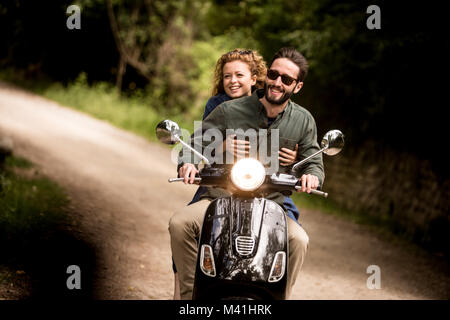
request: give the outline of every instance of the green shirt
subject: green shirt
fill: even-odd
[[[262,89],[256,91],[250,96],[244,97],[227,101],[215,108],[202,123],[202,132],[214,128],[219,130],[225,139],[227,129],[242,129],[244,132],[252,128],[258,132],[264,132],[260,129],[267,129],[268,155],[270,158],[270,152],[271,130],[278,129],[279,137],[279,148],[288,148],[294,151],[296,143],[298,146],[297,159],[301,160],[321,149],[317,141],[317,128],[313,117],[306,109],[289,100],[283,112],[279,113],[276,118],[270,126],[268,126],[268,117],[264,106],[259,100],[264,94]],[[322,154],[319,154],[300,167],[295,174],[298,177],[304,174],[311,174],[318,177],[321,187],[324,180],[324,171],[322,158]],[[218,197],[228,196],[229,192],[220,188],[208,188],[208,192],[204,193],[201,198],[207,198],[214,199]],[[201,134],[198,132],[191,137],[191,145],[201,145],[203,149],[211,143],[210,141],[203,141]],[[180,166],[184,163],[194,163],[191,153],[184,155],[182,150],[179,155],[179,160]],[[280,193],[276,193],[267,197],[282,205],[285,196]],[[291,173],[292,166],[285,167],[280,165],[278,172],[285,173]]]

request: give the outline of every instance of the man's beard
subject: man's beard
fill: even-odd
[[[272,104],[277,105],[281,105],[287,101],[293,94],[295,88],[290,92],[284,92],[284,93],[281,97],[277,99],[273,99],[269,97],[269,88],[267,85],[267,83],[265,83],[264,86],[264,95],[267,101]]]

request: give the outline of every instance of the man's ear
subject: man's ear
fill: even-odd
[[[295,87],[294,92],[295,94],[299,92],[303,85],[303,82],[298,82]]]

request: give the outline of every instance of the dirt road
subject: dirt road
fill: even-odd
[[[0,82],[0,135],[8,135],[14,140],[14,153],[30,160],[38,166],[43,173],[59,183],[70,195],[73,220],[81,235],[95,245],[96,259],[94,297],[98,299],[170,299],[172,295],[173,281],[171,266],[168,226],[169,218],[174,210],[186,204],[196,190],[182,184],[169,184],[166,179],[175,175],[176,165],[170,161],[170,150],[163,145],[155,144],[86,115]],[[304,266],[295,286],[292,299],[449,299],[449,268],[438,258],[403,245],[392,245],[363,227],[320,212],[302,210],[301,221],[310,238],[310,247]],[[372,275],[367,273],[367,268],[372,265],[380,267],[381,289],[367,289],[367,279]]]

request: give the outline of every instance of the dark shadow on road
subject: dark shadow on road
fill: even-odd
[[[2,253],[0,259],[0,265],[4,265],[13,270],[19,270],[25,274],[29,280],[23,298],[28,299],[50,299],[54,300],[79,299],[94,299],[94,279],[96,264],[96,253],[92,245],[76,236],[76,233],[65,229],[60,228],[55,230],[46,231],[46,234],[29,233],[26,239],[15,239],[10,237],[9,241],[1,243]],[[80,290],[72,286],[77,284],[74,271],[68,272],[68,267],[74,265],[79,267],[79,278]],[[68,279],[71,286],[67,285]]]

